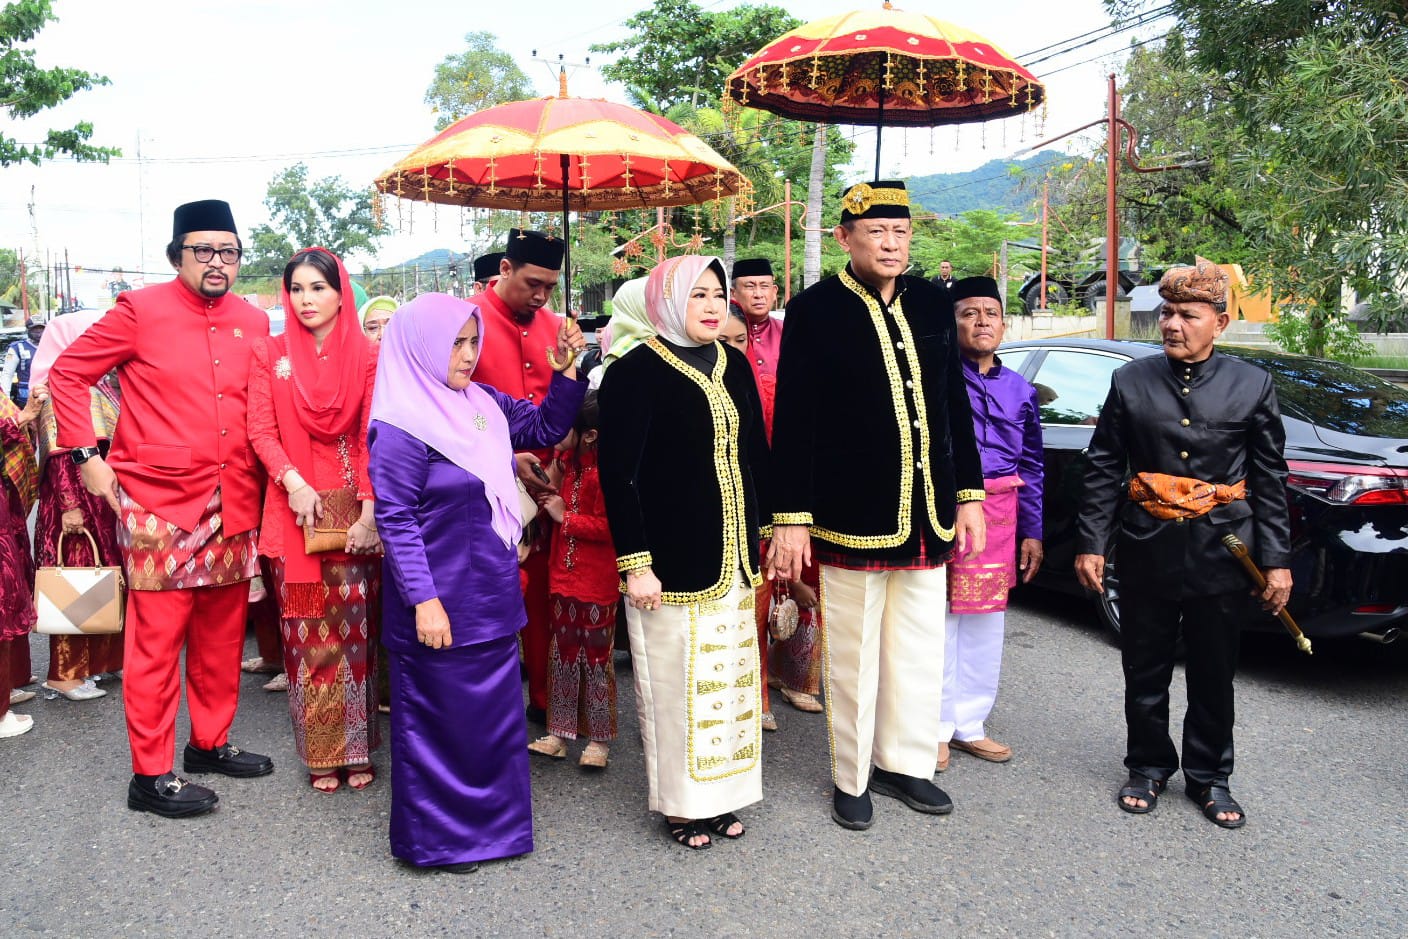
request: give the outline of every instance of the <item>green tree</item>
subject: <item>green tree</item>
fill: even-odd
[[[1191,262],[1199,254],[1221,263],[1246,263],[1249,255],[1240,209],[1247,203],[1246,188],[1233,176],[1232,163],[1240,134],[1225,82],[1189,60],[1183,38],[1175,29],[1164,44],[1134,49],[1122,68],[1118,85],[1123,98],[1123,117],[1135,128],[1137,160],[1146,168],[1180,163],[1186,168],[1154,173],[1136,173],[1122,158],[1118,167],[1118,209],[1122,234],[1138,241],[1144,270]],[[1103,265],[1107,168],[1104,135],[1088,152],[1037,171],[1023,171],[1025,189],[1034,199],[1034,215],[1039,215],[1042,184],[1050,183],[1051,272],[1077,281]]]
[[[23,46],[32,41],[47,23],[55,21],[49,0],[13,0],[0,9],[0,106],[12,121],[24,121],[60,104],[82,91],[109,83],[108,78],[79,69],[59,67],[44,69],[35,65],[35,52]],[[89,144],[94,129],[90,122],[79,122],[69,129],[48,129],[41,143],[23,143],[0,132],[0,167],[26,162],[34,164],[66,154],[79,161],[107,162],[110,157],[120,155],[120,150]]]
[[[436,66],[433,79],[424,98],[437,115],[435,128],[440,131],[463,117],[488,107],[532,97],[535,90],[531,82],[512,57],[498,48],[495,34],[476,30],[465,35],[466,50],[449,55]]]
[[[298,250],[314,246],[323,246],[344,259],[354,252],[373,251],[382,233],[374,221],[371,191],[353,188],[336,176],[310,181],[307,165],[299,163],[280,171],[270,182],[264,203],[270,214],[271,224],[262,224],[251,230],[244,273],[247,278],[279,277],[287,261]]]
[[[1172,4],[1187,36],[1193,64],[1215,75],[1227,88],[1238,132],[1230,162],[1231,177],[1245,195],[1238,210],[1246,238],[1250,272],[1258,282],[1270,285],[1276,298],[1304,305],[1309,312],[1310,350],[1325,352],[1324,332],[1340,312],[1345,286],[1368,302],[1382,322],[1404,311],[1399,272],[1408,267],[1408,89],[1402,79],[1408,64],[1408,29],[1401,0],[1358,0],[1354,3],[1293,0],[1176,0]],[[1106,0],[1111,11],[1119,16],[1145,5],[1134,0]]]
[[[604,77],[624,84],[633,103],[663,113],[683,101],[693,106],[718,98],[728,74],[761,47],[801,23],[781,7],[745,5],[721,12],[706,11],[692,0],[655,0],[654,5],[633,15],[624,23],[631,34],[624,38],[591,46],[592,52],[621,55],[601,70]]]

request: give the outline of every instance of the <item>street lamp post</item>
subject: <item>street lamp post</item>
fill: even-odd
[[[1115,299],[1118,282],[1119,254],[1119,229],[1117,209],[1118,164],[1122,134],[1127,133],[1129,137],[1124,142],[1124,161],[1136,173],[1152,173],[1207,166],[1209,161],[1195,161],[1148,167],[1139,165],[1136,149],[1137,130],[1120,116],[1120,99],[1116,86],[1116,76],[1112,72],[1108,77],[1107,113],[1105,117],[1088,123],[1028,147],[1022,153],[1031,152],[1092,127],[1105,124],[1107,128],[1107,173],[1106,276],[1105,281],[1106,321],[1105,338],[1114,339]],[[1046,236],[1043,232],[1043,270],[1045,266]],[[1045,300],[1043,281],[1043,305]]]

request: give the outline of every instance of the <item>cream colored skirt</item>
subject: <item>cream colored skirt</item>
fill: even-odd
[[[627,607],[627,623],[632,652],[637,708],[649,789],[649,809],[665,815],[693,819],[714,817],[761,800],[761,713],[759,656],[754,610],[754,592],[739,572],[728,594],[719,600],[685,606],[665,605],[651,612]]]

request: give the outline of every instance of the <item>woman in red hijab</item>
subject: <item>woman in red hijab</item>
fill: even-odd
[[[290,710],[297,749],[316,790],[333,793],[344,780],[352,789],[364,789],[376,778],[370,755],[379,743],[374,675],[378,635],[372,610],[379,610],[381,544],[375,526],[365,443],[376,364],[375,351],[361,330],[349,277],[340,260],[324,248],[308,248],[294,255],[283,272],[283,303],[289,323],[283,335],[269,337],[254,353],[250,379],[249,439],[269,475],[258,551],[270,559],[279,606]],[[305,548],[304,524],[317,521],[320,527],[347,527],[346,549],[309,554]]]

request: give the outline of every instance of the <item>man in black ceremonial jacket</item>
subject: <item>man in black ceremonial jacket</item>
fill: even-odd
[[[844,271],[805,290],[787,305],[778,371],[773,436],[774,535],[769,576],[796,579],[814,549],[821,566],[821,602],[825,627],[825,688],[834,784],[832,818],[845,828],[866,829],[873,821],[870,790],[899,799],[918,811],[942,815],[952,810],[950,798],[932,782],[940,728],[946,594],[944,561],[955,547],[964,555],[984,548],[983,479],[957,346],[952,303],[945,290],[921,278],[906,276],[911,234],[908,196],[901,182],[854,185],[842,199],[841,223],[833,233],[851,259]]]
[[[1201,259],[1196,266],[1170,269],[1159,286],[1165,302],[1159,320],[1165,354],[1135,360],[1116,372],[1088,450],[1089,465],[1078,523],[1077,575],[1088,589],[1102,591],[1106,549],[1116,548],[1121,580],[1121,635],[1129,779],[1116,800],[1125,812],[1148,813],[1180,764],[1169,734],[1169,689],[1180,625],[1185,640],[1188,708],[1184,718],[1182,764],[1187,794],[1212,822],[1228,829],[1242,826],[1246,816],[1228,790],[1233,764],[1233,686],[1241,622],[1251,611],[1246,574],[1219,541],[1225,533],[1237,534],[1267,575],[1268,587],[1260,596],[1263,607],[1273,613],[1285,605],[1291,590],[1289,520],[1285,490],[1284,431],[1271,378],[1258,367],[1215,352],[1212,342],[1228,326],[1226,274]]]

